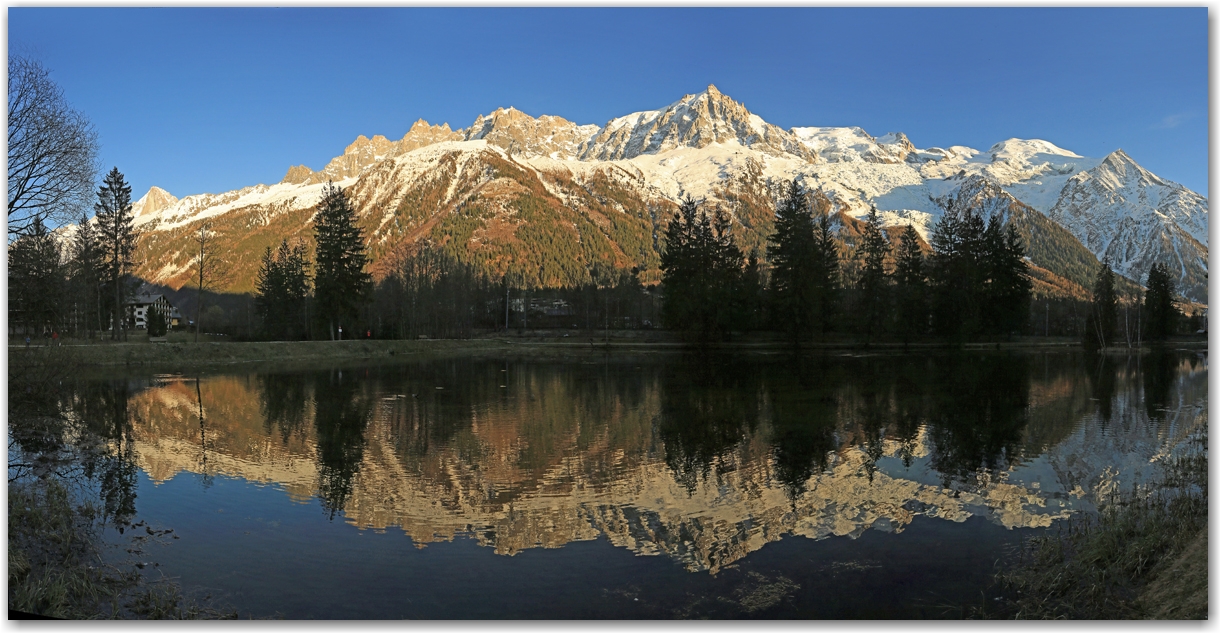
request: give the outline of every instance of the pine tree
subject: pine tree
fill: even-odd
[[[732,233],[732,220],[722,208],[718,208],[713,216],[711,224],[712,231],[711,240],[708,246],[712,255],[710,295],[707,299],[711,314],[707,331],[710,335],[727,336],[735,325],[741,322],[740,311],[741,302],[744,292],[744,256],[734,239]]]
[[[1153,264],[1149,271],[1143,308],[1145,318],[1146,339],[1153,341],[1164,341],[1176,331],[1177,320],[1181,315],[1173,304],[1176,291],[1175,284],[1165,265],[1158,262]]]
[[[38,334],[58,329],[61,313],[61,303],[64,293],[65,280],[60,262],[61,254],[58,242],[54,235],[46,230],[40,217],[34,217],[26,234],[11,243],[8,254],[9,276],[9,303],[10,319],[14,325],[24,326],[26,333]]]
[[[149,308],[146,320],[147,322],[147,332],[149,337],[161,337],[165,336],[167,329],[167,318],[155,304]]]
[[[761,328],[764,322],[765,314],[767,280],[766,271],[756,249],[751,251],[742,275],[742,292],[739,311],[740,321],[739,329],[746,331],[751,331]]]
[[[727,335],[736,319],[735,310],[742,288],[743,255],[733,239],[731,220],[722,209],[711,215],[699,209],[700,204],[688,196],[682,200],[678,211],[666,230],[664,251],[661,258],[664,291],[663,318],[668,325],[694,335],[703,344],[715,337]]]
[[[356,224],[355,214],[341,188],[328,182],[324,187],[315,220],[316,254],[315,298],[317,319],[328,328],[333,341],[337,329],[347,325],[349,332],[356,332],[359,309],[369,295],[372,276],[364,270],[367,261],[366,248],[361,230]]]
[[[838,245],[831,227],[829,201],[824,199],[824,204],[820,205],[814,225],[814,231],[812,243],[812,266],[809,272],[812,285],[812,327],[823,336],[833,327],[839,306],[841,286],[841,276]]]
[[[99,332],[103,329],[101,311],[101,283],[104,266],[96,225],[88,221],[87,217],[82,214],[79,220],[69,248],[68,272],[70,287],[69,293],[73,306],[73,328],[88,334],[96,327]]]
[[[885,269],[885,263],[890,251],[890,245],[881,229],[876,209],[872,208],[863,229],[860,250],[863,261],[863,265],[858,285],[861,300],[862,324],[865,330],[866,341],[870,341],[873,337],[883,335],[889,320],[888,310],[889,304],[889,278]]]
[[[1117,326],[1118,304],[1114,276],[1107,257],[1102,263],[1097,275],[1093,290],[1093,296],[1089,312],[1086,318],[1086,325],[1083,337],[1083,343],[1086,349],[1100,349],[1115,343],[1115,333]]]
[[[1029,277],[1024,247],[1012,223],[1003,229],[997,216],[992,216],[984,233],[985,248],[983,264],[986,276],[982,303],[985,329],[995,334],[1008,335],[1021,330],[1028,317],[1032,284]]]
[[[796,181],[789,181],[785,198],[776,207],[775,230],[768,240],[767,256],[771,264],[770,291],[773,317],[777,326],[788,331],[796,345],[801,334],[812,329],[814,311],[814,280],[811,274],[814,268],[814,224],[806,193]]]
[[[697,260],[696,243],[700,219],[698,205],[694,199],[688,196],[681,200],[679,208],[667,226],[664,239],[664,250],[661,255],[662,285],[664,292],[664,301],[662,305],[662,317],[667,326],[677,329],[688,329],[695,317],[698,300],[697,292],[700,280],[699,264]]]
[[[895,297],[897,322],[897,330],[904,343],[908,343],[913,339],[924,336],[928,329],[927,281],[924,269],[924,257],[919,245],[919,237],[913,225],[908,224],[902,233],[896,255],[894,274]]]
[[[946,211],[934,229],[931,238],[933,250],[929,274],[932,303],[933,328],[937,334],[957,340],[968,338],[978,332],[983,325],[982,308],[987,275],[985,226],[981,217],[969,210],[959,211],[951,209]]]
[[[300,243],[290,246],[285,238],[274,253],[269,246],[265,251],[256,280],[255,309],[261,320],[263,336],[276,340],[295,340],[306,336],[308,323],[306,317],[309,288],[309,263],[305,245]]]
[[[127,325],[124,305],[127,294],[128,276],[134,265],[136,234],[134,229],[131,199],[131,189],[115,166],[106,176],[98,192],[98,202],[95,206],[100,247],[105,265],[103,281],[108,285],[112,293],[111,316],[112,339],[126,338]]]

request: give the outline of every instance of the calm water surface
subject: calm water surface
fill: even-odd
[[[250,615],[296,618],[871,617],[943,617],[946,607],[978,602],[980,590],[1019,542],[1074,512],[1092,510],[1097,496],[1155,475],[1155,462],[1206,424],[1207,366],[1205,351],[1097,359],[1071,353],[824,356],[815,358],[595,356],[569,361],[459,359],[325,370],[167,376],[82,382],[74,401],[81,412],[112,417],[125,467],[106,484],[107,504],[180,536],[149,553],[161,572]]]

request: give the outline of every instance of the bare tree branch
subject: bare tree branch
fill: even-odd
[[[97,134],[84,114],[71,108],[64,98],[61,89],[49,77],[49,73],[38,61],[12,54],[8,64],[8,234],[10,240],[28,233],[37,219],[51,227],[72,221],[91,201],[98,168],[97,159],[98,143]]]

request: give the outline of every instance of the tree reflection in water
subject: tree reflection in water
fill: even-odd
[[[146,451],[140,466],[157,469],[158,481],[201,466],[177,460],[185,444],[200,447],[230,476],[281,483],[295,499],[318,498],[330,520],[341,514],[359,526],[397,525],[422,542],[452,538],[463,529],[505,554],[551,542],[552,546],[614,532],[642,547],[682,553],[696,566],[726,564],[758,544],[746,532],[765,522],[769,535],[800,529],[810,534],[867,529],[878,516],[900,528],[929,503],[943,504],[945,513],[990,512],[985,489],[998,473],[1062,443],[1086,416],[1115,417],[1119,400],[1143,391],[1144,403],[1123,409],[1160,413],[1174,397],[1185,364],[1173,357],[1091,358],[1079,354],[948,353],[931,355],[811,355],[804,358],[707,354],[677,358],[602,356],[567,362],[450,359],[350,369],[204,378],[202,384],[164,383],[146,391],[119,381],[81,384],[74,404],[85,417],[98,421],[115,450],[97,464],[110,513],[130,513],[134,507],[136,444]],[[722,543],[705,551],[672,540],[684,530]],[[1044,511],[1014,506],[1016,524]],[[836,508],[849,508],[853,514],[834,525]],[[715,512],[719,523],[700,523]]]
[[[328,517],[332,519],[343,509],[352,491],[353,478],[359,470],[363,458],[365,442],[365,430],[369,422],[370,406],[368,394],[364,393],[354,372],[338,370],[330,373],[326,382],[315,387],[315,420],[319,485],[318,493]]]

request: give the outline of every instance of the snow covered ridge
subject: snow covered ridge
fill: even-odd
[[[1088,158],[1040,139],[1004,139],[984,151],[962,146],[919,148],[901,131],[875,136],[858,127],[797,127],[786,130],[768,123],[711,85],[703,92],[686,96],[658,110],[637,112],[610,120],[604,126],[574,123],[555,115],[531,116],[510,106],[476,118],[469,128],[455,129],[418,120],[401,140],[360,136],[321,170],[294,165],[279,184],[250,186],[233,192],[176,197],[156,187],[136,203],[137,221],[145,230],[164,230],[247,207],[268,210],[304,209],[316,205],[322,184],[331,179],[346,188],[377,171],[377,189],[405,188],[437,167],[437,152],[495,150],[509,160],[537,169],[585,173],[592,169],[616,169],[639,177],[639,185],[676,201],[681,195],[714,196],[752,161],[762,166],[763,176],[777,181],[793,178],[825,193],[843,213],[860,218],[875,206],[886,225],[913,224],[923,233],[944,213],[944,204],[964,184],[981,177],[1064,227],[1099,258],[1109,256],[1118,271],[1141,280],[1153,261],[1162,261],[1178,273],[1180,285],[1191,299],[1205,300],[1209,205],[1205,197],[1146,171],[1120,150],[1102,158]]]

